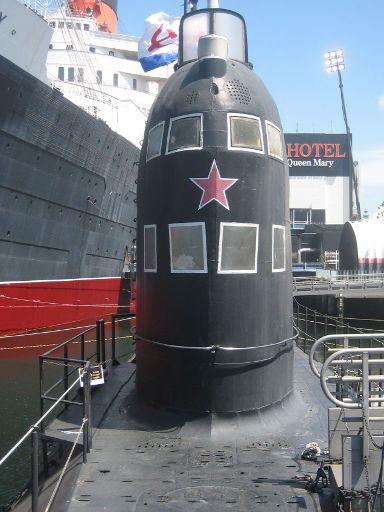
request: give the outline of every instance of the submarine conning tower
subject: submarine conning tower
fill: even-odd
[[[151,110],[142,147],[138,183],[138,208],[137,337],[136,353],[138,393],[145,401],[161,408],[193,412],[235,413],[258,410],[281,404],[292,392],[293,345],[291,260],[288,206],[288,170],[279,115],[275,104],[264,84],[253,72],[248,61],[245,21],[238,13],[219,8],[208,8],[186,13],[180,23],[179,62],[174,73],[165,84]]]

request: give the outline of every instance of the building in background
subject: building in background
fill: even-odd
[[[344,223],[350,219],[352,214],[352,173],[353,167],[346,134],[304,133],[285,134],[286,149],[289,167],[290,185],[290,216],[292,239],[292,249],[294,260],[300,263],[307,261],[320,261],[326,252],[334,252],[338,250],[341,230]]]

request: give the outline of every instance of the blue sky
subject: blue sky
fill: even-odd
[[[383,34],[384,0],[323,0],[319,2],[277,0],[266,2],[246,0],[220,0],[220,7],[236,10],[243,15],[247,23],[250,61],[254,64],[254,71],[263,79],[278,105],[283,126],[286,132],[323,132],[344,133],[345,129],[342,116],[337,75],[325,73],[323,53],[327,50],[344,48],[346,68],[343,73],[344,91],[350,127],[353,135],[354,157],[360,164],[360,197],[362,210],[367,209],[371,214],[384,199],[384,39]],[[145,18],[159,10],[175,16],[183,14],[183,2],[179,0],[148,0],[133,4],[127,0],[119,0],[119,29],[125,33],[142,36]],[[206,1],[200,0],[199,7],[206,7]]]

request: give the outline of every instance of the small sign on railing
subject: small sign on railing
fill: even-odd
[[[97,385],[104,384],[105,380],[104,379],[104,373],[102,364],[95,364],[90,367],[90,382],[91,386],[95,386]],[[82,369],[79,369],[80,381],[80,387],[84,387],[84,385]]]

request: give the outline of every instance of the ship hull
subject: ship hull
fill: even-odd
[[[0,283],[0,313],[1,317],[0,334],[0,351],[1,357],[6,357],[24,356],[29,349],[39,352],[45,351],[52,342],[52,335],[56,340],[66,339],[76,334],[90,325],[94,324],[95,319],[103,317],[109,326],[110,315],[133,313],[135,309],[135,302],[132,293],[130,279],[114,277],[110,278],[80,279],[47,281],[36,281],[4,282]]]
[[[0,281],[8,283],[0,288],[15,299],[18,292],[19,299],[40,300],[41,287],[32,282],[25,286],[26,298],[20,285],[7,282],[42,280],[46,281],[70,279],[73,284],[67,286],[75,292],[66,300],[67,295],[58,295],[54,285],[50,294],[41,296],[49,302],[65,303],[104,304],[105,288],[94,294],[92,288],[95,278],[121,276],[135,235],[137,162],[139,153],[138,148],[114,132],[102,121],[96,119],[64,98],[60,91],[51,88],[0,55]],[[61,323],[68,312],[65,308],[60,312],[60,318],[51,314],[41,322],[33,320],[36,316],[31,313],[20,315],[18,308],[10,308],[6,319],[2,313],[1,332],[13,332]],[[113,284],[113,292],[105,297],[118,307],[120,279],[104,281]],[[100,315],[100,311],[92,307],[92,319]],[[11,304],[3,297],[2,305],[7,307]],[[78,319],[71,308],[71,319]]]

